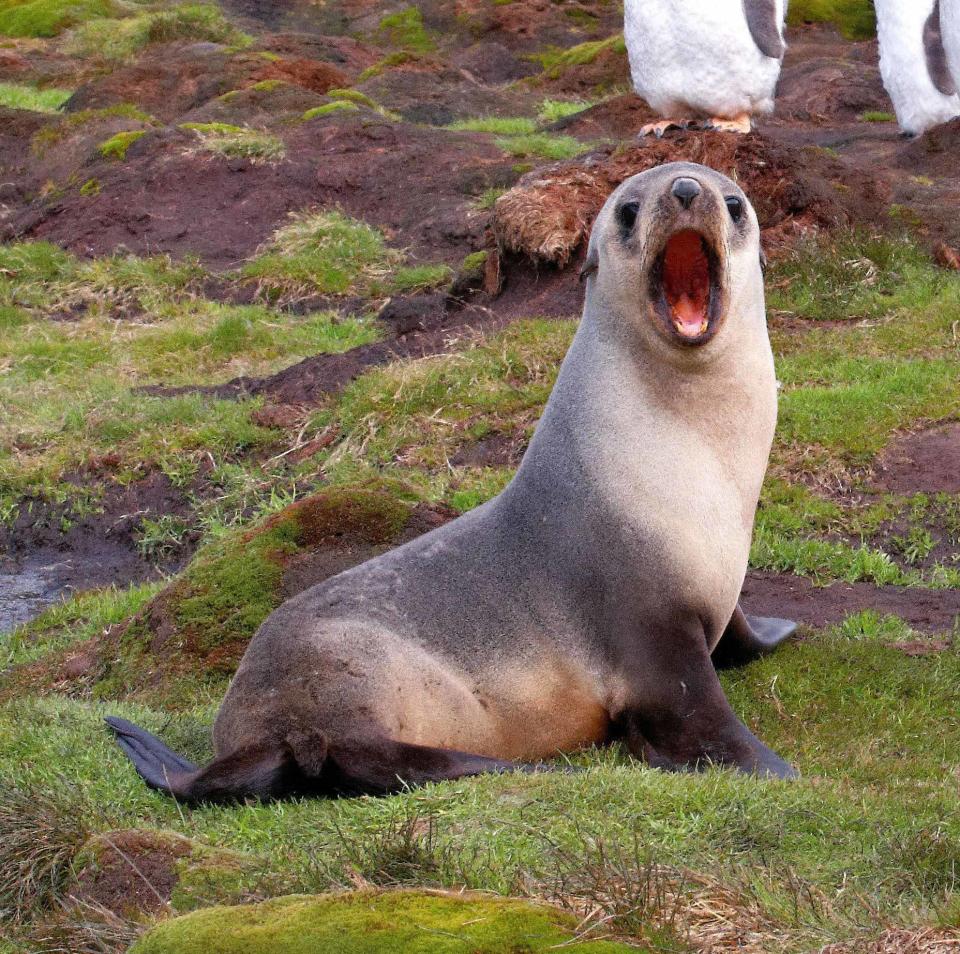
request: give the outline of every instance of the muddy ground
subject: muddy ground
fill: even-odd
[[[885,229],[906,225],[944,256],[960,243],[960,178],[955,169],[960,120],[913,142],[901,139],[894,123],[862,118],[890,108],[879,78],[876,43],[845,40],[831,27],[810,25],[792,30],[775,113],[746,137],[708,132],[671,132],[662,141],[634,139],[651,110],[629,90],[626,56],[609,43],[588,61],[560,68],[539,62],[534,54],[610,37],[620,28],[614,8],[588,0],[570,7],[524,0],[507,5],[432,2],[421,6],[433,49],[404,55],[378,25],[387,9],[370,2],[329,5],[228,0],[224,9],[254,40],[246,49],[182,40],[151,45],[127,63],[104,68],[52,44],[22,43],[0,56],[0,80],[76,88],[61,116],[0,109],[0,235],[7,240],[49,240],[85,257],[119,251],[196,257],[217,276],[205,291],[209,297],[238,302],[251,294],[228,276],[296,210],[334,206],[383,230],[390,243],[423,263],[448,263],[456,272],[470,253],[488,253],[482,273],[461,276],[450,291],[392,301],[382,314],[383,340],[343,354],[310,357],[263,379],[243,378],[198,389],[226,399],[260,395],[272,406],[308,409],[372,366],[398,358],[444,352],[522,316],[575,317],[582,299],[576,268],[593,215],[616,182],[651,165],[681,158],[703,161],[736,175],[756,203],[769,254],[781,254],[806,233],[848,225]],[[120,490],[107,488],[101,513],[62,526],[62,513],[40,501],[0,535],[0,631],[26,618],[58,593],[111,583],[120,585],[175,570],[190,556],[191,540],[158,564],[137,549],[136,517],[189,513],[190,501],[153,474]],[[936,611],[914,592],[863,592],[856,586],[819,590],[762,575],[748,581],[747,601],[753,611],[790,611],[817,626],[877,600],[921,629],[943,630],[960,607],[941,601]],[[542,128],[580,140],[585,155],[560,162],[512,155],[492,136],[441,128],[451,122],[481,116],[532,115],[547,96],[601,101]],[[917,435],[880,463],[875,492],[959,491],[955,428]],[[227,122],[269,131],[281,140],[285,154],[278,162],[200,153],[186,122]],[[489,438],[464,463],[515,464],[522,446]],[[372,102],[304,120],[307,110],[330,103],[329,90],[349,86]],[[98,143],[127,131],[143,131],[121,161],[99,154]],[[492,205],[484,196],[510,189]],[[156,395],[192,390],[158,387]]]

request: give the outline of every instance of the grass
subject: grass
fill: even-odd
[[[181,128],[196,133],[200,150],[229,158],[248,158],[255,162],[277,162],[285,157],[285,148],[281,138],[264,131],[218,122],[203,123],[197,122],[181,123]]]
[[[534,133],[527,135],[519,135],[495,139],[497,146],[512,156],[527,158],[542,158],[555,161],[569,159],[581,154],[589,149],[589,146],[570,136],[554,135],[547,133]]]
[[[117,19],[91,19],[77,28],[71,36],[69,48],[75,55],[112,61],[127,61],[149,44],[185,39],[227,44],[241,47],[250,43],[250,38],[236,29],[225,17],[219,7],[205,3],[181,3],[168,7],[136,13]]]
[[[786,17],[788,25],[799,25],[805,22],[824,22],[834,24],[846,38],[858,40],[868,39],[876,34],[876,19],[872,3],[867,0],[791,0]]]
[[[114,16],[118,8],[114,0],[0,0],[0,35],[14,37],[53,37],[66,29],[91,20]]]
[[[308,121],[315,118],[345,112],[359,112],[359,107],[356,103],[344,100],[341,100],[308,109],[301,117],[303,121]]]
[[[533,55],[532,58],[539,62],[543,69],[543,77],[550,79],[558,79],[571,68],[590,64],[603,54],[609,52],[616,55],[626,56],[626,45],[621,33],[602,40],[589,41],[567,48],[549,48],[544,52]]]
[[[384,17],[380,22],[376,32],[377,37],[381,43],[414,53],[421,54],[432,52],[436,47],[436,42],[424,26],[421,12],[418,7],[411,6]]]
[[[46,113],[56,113],[71,96],[73,91],[54,88],[40,88],[29,85],[5,82],[0,82],[0,106]]]
[[[578,100],[560,100],[544,99],[538,109],[538,119],[541,124],[548,125],[559,121],[589,108],[594,104],[588,101]]]
[[[880,123],[895,122],[896,118],[894,114],[882,111],[866,111],[859,116],[860,121],[871,123]]]

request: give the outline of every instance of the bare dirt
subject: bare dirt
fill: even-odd
[[[902,494],[929,493],[960,494],[960,422],[951,422],[918,432],[901,436],[890,443],[881,455],[877,464],[874,483],[879,490]]]
[[[750,571],[742,591],[743,604],[747,612],[761,616],[775,616],[797,620],[806,627],[817,628],[839,623],[849,614],[869,609],[881,615],[888,614],[899,616],[912,628],[922,632],[937,633],[952,633],[960,612],[960,591],[888,586],[878,587],[868,583],[836,583],[823,587],[816,586],[808,579],[792,575]]]

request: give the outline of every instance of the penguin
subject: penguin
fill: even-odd
[[[955,85],[960,89],[960,0],[939,0],[939,17],[942,43],[948,68]]]
[[[941,33],[940,0],[875,0],[880,56],[880,72],[894,108],[903,135],[913,137],[960,114],[960,96],[949,68]]]
[[[625,37],[634,88],[665,119],[645,125],[639,134],[661,136],[670,127],[686,128],[692,121],[705,121],[706,128],[743,133],[750,132],[752,115],[772,113],[776,86],[786,46],[782,35],[787,0],[624,0]]]

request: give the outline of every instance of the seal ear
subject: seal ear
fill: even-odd
[[[599,267],[599,256],[595,247],[591,244],[588,248],[587,255],[579,273],[579,279],[582,283],[591,275],[596,273]]]

